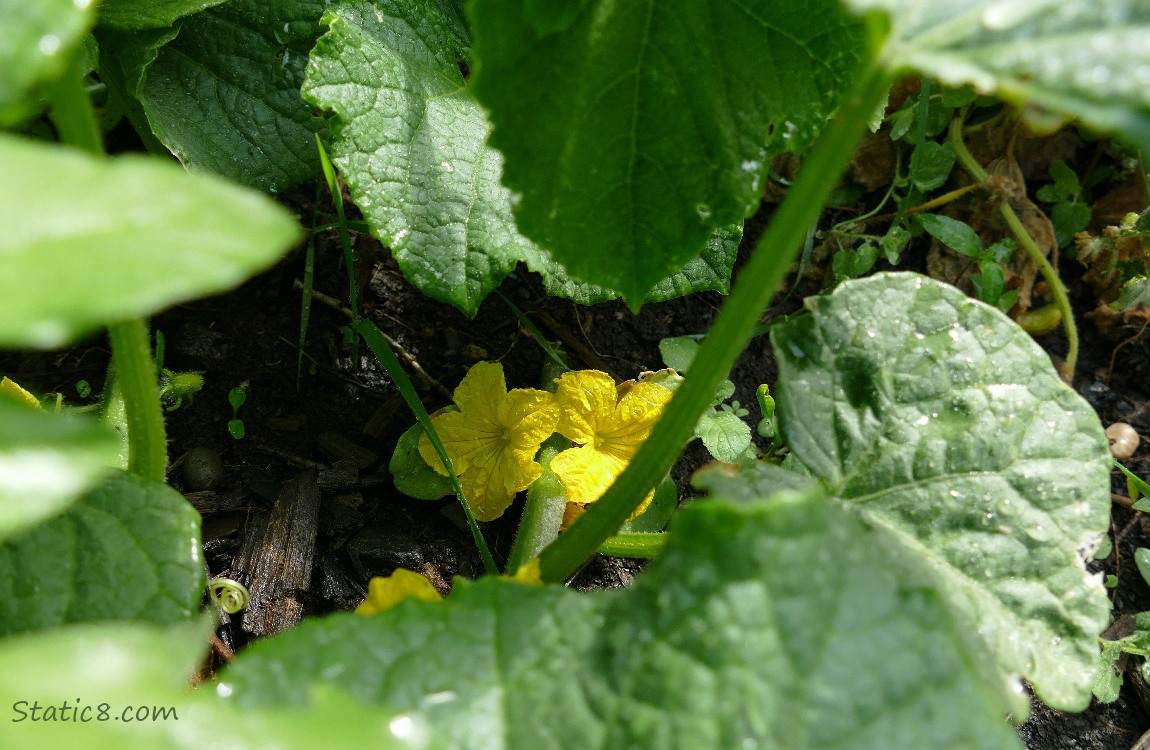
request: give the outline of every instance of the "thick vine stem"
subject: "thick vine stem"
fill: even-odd
[[[1073,381],[1079,349],[1079,341],[1077,329],[1066,288],[1057,273],[1007,201],[1003,201],[1000,207],[1000,213],[1015,236],[1041,271],[1051,290],[1067,336],[1068,348],[1065,361],[1058,369],[1063,380],[1069,384]],[[971,176],[980,183],[986,183],[989,175],[965,146],[962,136],[963,117],[955,117],[950,126],[949,139],[954,149],[957,159]]]
[[[528,488],[526,503],[507,563],[506,572],[511,575],[537,555],[558,536],[567,504],[565,488],[560,479],[550,469],[550,463],[555,456],[572,445],[571,441],[558,434],[554,434],[544,444],[537,457],[544,473]]]
[[[105,151],[96,118],[84,86],[83,75],[79,63],[78,53],[72,61],[71,70],[58,81],[48,88],[48,96],[50,104],[49,115],[62,142],[71,146],[78,147],[98,156],[105,156]]]
[[[710,405],[719,382],[724,379],[750,339],[759,320],[792,263],[810,227],[814,224],[893,80],[890,73],[876,61],[863,68],[814,147],[765,234],[761,238],[696,356],[691,370],[650,435],[615,484],[540,555],[541,578],[548,582],[561,582],[573,573],[621,526],[646,495],[670,469],[691,434],[701,412]]]
[[[140,477],[161,482],[165,481],[167,464],[167,443],[156,373],[147,325],[144,320],[129,320],[109,325],[108,332],[112,347],[116,386],[122,398],[128,445],[128,471]],[[48,89],[50,116],[65,144],[81,148],[97,156],[105,156],[104,145],[85,89],[78,54],[72,62],[72,70]]]
[[[117,381],[123,397],[129,445],[128,471],[143,478],[160,482],[165,481],[167,464],[167,442],[148,327],[143,320],[136,319],[109,325],[108,332],[112,347]]]
[[[655,557],[663,550],[669,537],[668,533],[648,533],[632,532],[630,533],[622,533],[609,537],[600,547],[598,551],[602,554],[617,557],[648,559]]]

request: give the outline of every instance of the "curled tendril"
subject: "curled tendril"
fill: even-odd
[[[218,578],[208,582],[208,591],[213,602],[228,614],[234,614],[245,608],[249,603],[250,595],[246,587],[234,580],[225,578]]]

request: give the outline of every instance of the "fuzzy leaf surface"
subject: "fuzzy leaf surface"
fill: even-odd
[[[0,278],[11,281],[11,287],[0,299],[0,347],[54,347],[106,323],[133,317],[148,316],[178,302],[228,290],[276,261],[301,233],[291,213],[263,196],[207,175],[190,175],[174,165],[150,158],[127,156],[108,160],[7,135],[0,135],[0,163],[21,179],[0,181]]]
[[[400,711],[429,727],[431,737],[449,748],[513,749],[610,747],[711,748],[758,746],[814,749],[949,747],[1018,748],[1018,740],[1002,719],[999,686],[983,682],[978,659],[968,652],[936,593],[904,582],[858,520],[815,491],[733,503],[718,499],[693,505],[676,517],[667,551],[627,590],[580,595],[559,586],[535,587],[490,578],[471,584],[460,581],[447,601],[433,604],[409,601],[371,618],[342,614],[303,623],[298,629],[254,646],[225,673],[234,700],[247,711],[266,705],[305,705],[316,684],[332,684],[364,701]]]
[[[931,0],[847,0],[847,5],[858,11],[885,11],[891,19],[891,31],[883,54],[888,65],[899,70],[914,70],[954,86],[970,83],[981,93],[1032,106],[1031,112],[1048,123],[1070,115],[1101,131],[1122,133],[1145,148],[1150,146],[1150,7],[1144,0],[972,0],[942,3]]]
[[[717,229],[711,236],[701,254],[667,277],[659,281],[644,297],[643,303],[663,302],[700,291],[715,291],[725,294],[729,291],[732,271],[742,234],[741,224]],[[621,295],[608,288],[580,281],[572,277],[561,264],[552,259],[550,254],[534,246],[525,259],[529,268],[542,274],[548,295],[570,299],[580,304],[589,305],[616,299]]]
[[[351,1],[335,6],[323,21],[331,27],[315,46],[302,93],[309,101],[334,113],[331,154],[353,197],[378,238],[391,249],[405,275],[426,294],[474,316],[483,297],[497,285],[531,249],[531,243],[519,233],[512,218],[509,192],[501,186],[502,156],[484,144],[489,130],[484,112],[469,95],[456,60],[466,56],[471,39],[462,16],[451,2]]]
[[[970,299],[951,286],[912,274],[879,274],[843,284],[833,294],[807,299],[810,314],[774,328],[773,341],[779,365],[779,421],[787,446],[839,499],[888,532],[894,554],[905,554],[915,568],[934,579],[948,602],[995,655],[1002,673],[1027,678],[1044,701],[1066,711],[1086,707],[1097,657],[1097,636],[1107,624],[1110,608],[1100,577],[1085,572],[1084,564],[1109,525],[1111,461],[1107,441],[1093,409],[1060,380],[1046,356],[1029,335],[994,308]]]
[[[187,619],[196,613],[203,591],[203,562],[200,556],[200,517],[193,507],[175,490],[161,483],[147,482],[118,471],[60,515],[0,545],[0,634],[47,628],[65,623],[104,620],[138,620],[164,624]]]
[[[104,470],[115,462],[119,439],[110,431],[92,420],[66,415],[50,415],[0,396],[0,541],[29,528],[65,508],[98,480]]]
[[[716,460],[730,463],[737,462],[747,451],[751,444],[751,434],[749,425],[734,413],[721,409],[705,411],[696,425],[695,434],[700,438],[707,450]]]
[[[36,110],[31,96],[36,86],[53,81],[67,70],[71,57],[96,17],[91,5],[81,5],[71,0],[37,0],[37,2],[0,2],[0,27],[3,31],[3,41],[0,45],[0,126],[12,126]]]
[[[480,0],[469,7],[476,37],[475,95],[493,114],[492,144],[506,156],[504,181],[521,199],[515,210],[519,227],[577,279],[613,290],[636,308],[655,284],[699,256],[715,229],[740,222],[756,205],[771,158],[782,150],[806,148],[833,107],[844,82],[860,62],[861,36],[854,22],[834,0],[804,0],[790,3],[674,0],[615,3],[604,0],[550,5],[530,0]]]
[[[143,74],[139,96],[155,134],[190,170],[215,172],[239,183],[267,191],[279,192],[320,172],[314,133],[324,133],[324,122],[299,95],[309,52],[322,29],[318,21],[326,5],[322,0],[284,0],[275,4],[250,0],[234,0],[184,19],[177,37],[163,46]]]

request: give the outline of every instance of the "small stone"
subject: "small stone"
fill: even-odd
[[[216,488],[222,480],[225,470],[219,454],[213,450],[205,447],[195,447],[185,455],[182,466],[182,472],[187,488],[191,491],[202,491]]]
[[[1140,442],[1140,438],[1136,430],[1130,425],[1124,422],[1116,422],[1108,427],[1105,432],[1110,443],[1110,447],[1113,458],[1119,461],[1129,459],[1137,449]]]

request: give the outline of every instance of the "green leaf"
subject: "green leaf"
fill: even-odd
[[[893,224],[880,242],[883,255],[891,264],[896,265],[900,262],[901,256],[911,238],[910,232],[900,221]]]
[[[406,277],[429,296],[452,304],[473,316],[480,302],[530,250],[530,242],[520,235],[511,216],[509,192],[501,186],[502,156],[485,145],[488,129],[485,113],[467,93],[456,59],[466,56],[470,37],[462,17],[453,9],[430,2],[407,3],[394,0],[348,2],[334,7],[323,19],[331,28],[315,45],[302,91],[306,99],[333,112],[331,156],[374,234],[393,251]]]
[[[1005,291],[1005,280],[1002,268],[996,261],[985,259],[979,262],[980,272],[971,276],[971,283],[979,299],[994,306]]]
[[[50,415],[0,397],[0,541],[26,529],[62,510],[96,482],[102,473],[115,462],[119,441],[113,433],[94,421],[68,415]]]
[[[910,177],[915,186],[924,191],[934,190],[944,184],[952,171],[956,158],[954,151],[949,143],[941,144],[934,141],[925,141],[921,148],[917,148],[912,156]]]
[[[965,222],[945,216],[926,213],[914,214],[914,220],[918,222],[923,229],[938,240],[952,249],[966,256],[977,257],[982,254],[982,243],[974,229]]]
[[[620,529],[620,533],[653,533],[660,532],[664,529],[676,510],[679,502],[678,488],[671,476],[667,475],[657,486],[652,500],[648,507],[639,516],[623,525]]]
[[[420,723],[358,702],[335,690],[316,690],[311,709],[287,708],[242,711],[216,697],[228,686],[210,683],[193,692],[187,687],[188,677],[203,658],[211,629],[209,620],[198,620],[163,629],[136,623],[70,626],[0,639],[0,705],[5,706],[4,748],[35,750],[52,747],[92,750],[193,750],[224,745],[234,750],[305,750],[336,745],[344,747],[433,750]],[[136,720],[142,709],[148,717]],[[44,720],[50,709],[53,720]]]
[[[1135,563],[1143,579],[1150,585],[1150,549],[1140,547],[1135,550]]]
[[[708,452],[717,460],[728,463],[734,463],[744,457],[751,444],[751,433],[749,425],[733,413],[725,410],[709,410],[700,417],[694,432],[702,441]]]
[[[1057,241],[1060,247],[1065,247],[1073,240],[1076,233],[1083,230],[1089,225],[1092,214],[1091,208],[1086,204],[1078,202],[1060,201],[1051,208],[1050,219],[1054,228]]]
[[[885,11],[890,17],[890,33],[882,56],[887,66],[899,71],[914,70],[952,86],[971,84],[978,92],[1029,107],[1032,114],[1042,111],[1077,117],[1090,126],[1108,132],[1122,132],[1145,148],[1150,147],[1150,43],[1150,5],[1140,0],[1109,0],[1101,5],[1095,0],[975,0],[941,3],[931,0],[847,0],[847,5],[858,11]]]
[[[685,0],[614,3],[599,0],[551,9],[538,2],[481,0],[469,6],[476,39],[473,90],[492,115],[491,143],[506,155],[504,182],[517,194],[516,219],[520,228],[578,279],[616,291],[636,308],[657,282],[698,256],[716,228],[738,223],[756,207],[771,158],[784,149],[801,150],[810,144],[860,60],[863,35],[835,1],[810,0],[781,4],[762,0],[701,3]]]
[[[99,24],[103,26],[127,30],[159,28],[171,26],[177,19],[225,2],[227,0],[103,0],[99,5]]]
[[[200,556],[200,517],[193,507],[173,488],[117,472],[105,483],[88,493],[61,515],[0,544],[0,634],[41,629],[65,623],[114,619],[146,621],[163,624],[190,618],[197,610],[203,591],[203,562]]]
[[[661,339],[658,346],[662,360],[666,366],[675,370],[682,374],[687,373],[700,346],[697,340],[690,337],[682,336]]]
[[[424,500],[438,500],[454,492],[450,479],[434,471],[421,456],[418,449],[419,440],[423,432],[422,426],[417,423],[402,434],[398,441],[388,467],[396,489],[413,498]]]
[[[1150,277],[1144,276],[1136,276],[1126,281],[1123,285],[1118,298],[1113,302],[1109,304],[1110,308],[1116,311],[1121,311],[1145,305],[1150,305]]]
[[[725,294],[729,291],[732,271],[742,234],[741,224],[716,229],[700,256],[693,259],[673,274],[657,283],[644,298],[643,303],[663,302],[700,291],[715,291]],[[608,288],[574,279],[550,254],[534,245],[524,258],[530,270],[541,273],[548,294],[573,300],[579,304],[590,305],[619,298],[620,294]]]
[[[867,241],[860,245],[857,249],[841,248],[834,255],[832,261],[832,268],[836,281],[841,281],[860,276],[872,268],[878,257],[878,247],[872,242]]]
[[[299,236],[298,226],[288,211],[259,195],[207,176],[190,176],[172,164],[148,158],[124,157],[108,160],[7,135],[0,135],[0,159],[8,177],[0,183],[0,274],[11,286],[0,298],[0,347],[54,347],[108,322],[150,315],[176,303],[229,289],[272,264]]]
[[[823,750],[868,747],[1019,748],[1018,739],[1001,718],[1003,690],[984,684],[979,658],[964,648],[962,636],[933,591],[906,582],[856,517],[831,505],[816,491],[734,503],[718,499],[692,505],[675,517],[667,549],[627,590],[581,595],[559,586],[534,587],[491,578],[459,583],[447,601],[433,604],[411,601],[373,617],[340,614],[304,622],[299,628],[251,647],[224,675],[233,700],[246,711],[269,705],[305,705],[315,684],[331,684],[367,702],[400,711],[429,727],[431,737],[449,748],[534,749],[655,747],[669,750],[753,746]]]
[[[35,113],[36,105],[33,95],[36,86],[52,82],[68,70],[71,59],[94,20],[93,3],[70,0],[38,0],[34,2],[5,2],[0,5],[0,27],[3,31],[3,42],[0,46],[0,126],[10,126]],[[8,180],[15,173],[6,170]]]
[[[207,621],[192,621],[165,628],[137,623],[87,624],[0,638],[0,698],[5,708],[4,745],[10,748],[79,747],[109,750],[142,746],[148,740],[153,748],[175,746],[158,741],[160,734],[187,729],[189,694],[184,685],[207,648],[210,627]],[[178,720],[123,722],[120,716],[126,706],[173,706]],[[62,719],[61,707],[66,704],[82,712],[75,721]],[[53,707],[54,721],[43,720],[49,706]],[[32,721],[32,707],[38,708],[37,721]]]
[[[154,133],[191,171],[210,171],[246,185],[273,192],[281,191],[320,172],[314,134],[324,132],[324,122],[300,96],[308,54],[321,30],[318,21],[327,4],[321,0],[282,0],[271,4],[257,0],[234,0],[183,20],[178,37],[158,50],[158,55],[146,69],[139,95]]]
[[[1046,355],[1024,331],[999,312],[942,283],[912,274],[881,274],[841,285],[832,295],[808,299],[810,314],[773,328],[773,341],[779,365],[780,428],[793,453],[838,496],[890,540],[889,553],[900,555],[938,587],[968,631],[984,640],[1005,674],[1019,674],[1032,683],[1043,700],[1061,710],[1080,710],[1088,704],[1097,655],[1097,635],[1107,624],[1110,606],[1099,578],[1086,573],[1083,566],[1108,528],[1111,462],[1107,440],[1093,410],[1057,376]]]

